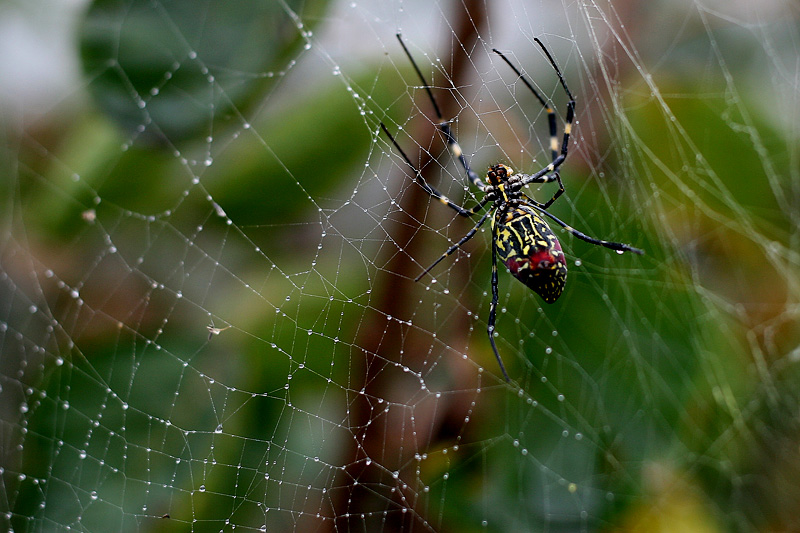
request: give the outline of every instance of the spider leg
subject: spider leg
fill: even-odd
[[[485,185],[475,172],[471,169],[467,160],[463,153],[463,151],[451,131],[449,122],[441,122],[438,126],[447,139],[448,147],[451,152],[459,161],[465,170],[468,178],[473,185],[474,186],[482,190],[484,189]]]
[[[555,160],[539,171],[531,175],[519,174],[519,183],[520,188],[531,183],[547,183],[556,180],[560,182],[560,176],[555,176],[556,172],[566,158],[565,154],[560,154]]]
[[[645,254],[643,250],[631,246],[627,244],[596,239],[585,234],[573,228],[546,210],[543,204],[538,203],[523,195],[529,205],[535,208],[540,212],[548,217],[566,230],[571,234],[579,239],[592,244],[602,246],[620,252],[624,252],[629,251],[640,255]]]
[[[559,67],[546,47],[538,38],[534,38],[535,42],[538,44],[545,54],[556,73],[563,88],[569,99],[567,106],[567,113],[565,119],[564,134],[561,149],[561,156],[566,157],[569,139],[573,123],[576,103],[574,97],[568,87]],[[556,144],[551,141],[551,148]]]
[[[471,169],[463,151],[452,133],[450,126],[450,121],[444,120],[442,113],[432,93],[430,85],[427,81],[410,53],[403,40],[401,34],[397,33],[396,36],[420,80],[433,106],[435,112],[440,122],[436,125],[445,137],[450,152],[459,160],[465,171],[470,182],[474,186],[482,190],[485,185],[475,172]]]
[[[556,73],[563,88],[569,99],[566,114],[563,138],[559,154],[558,147],[556,120],[555,113],[551,104],[547,101],[535,90],[530,82],[506,56],[496,49],[493,50],[506,62],[544,107],[548,115],[552,161],[545,169],[533,175],[522,175],[520,181],[521,187],[530,183],[545,183],[553,181],[558,181],[560,187],[551,200],[544,204],[545,209],[551,205],[565,191],[557,170],[567,157],[569,141],[573,123],[576,103],[574,97],[568,87],[562,73],[549,51],[539,39],[535,38],[536,43],[540,46]]]
[[[454,210],[460,215],[466,217],[470,217],[476,214],[489,201],[490,197],[488,195],[469,210],[456,204],[447,197],[442,194],[435,188],[427,183],[419,170],[413,164],[394,138],[389,132],[386,126],[381,121],[380,126],[389,139],[408,165],[414,171],[415,179],[420,186],[432,197]]]
[[[546,174],[537,180],[527,180],[527,178],[531,178],[531,176],[520,174],[521,179],[516,186],[517,190],[521,189],[525,185],[532,182],[541,183],[548,183],[553,181],[557,181],[559,188],[550,200],[543,204],[540,203],[532,199],[520,191],[520,194],[528,201],[536,204],[545,209],[549,208],[565,191],[565,189],[558,170],[557,170],[550,174]]]
[[[562,181],[560,177],[560,172],[556,171],[550,176],[554,176],[558,183],[559,188],[550,200],[543,205],[543,209],[547,209],[551,205],[565,192],[565,189]]]
[[[497,256],[497,248],[496,241],[493,237],[492,242],[492,275],[491,279],[492,299],[490,307],[487,331],[491,346],[495,355],[503,375],[506,381],[511,382],[495,343],[494,336],[496,317],[496,308],[499,300],[498,281]]]
[[[421,273],[414,281],[418,281],[444,259],[453,253],[476,234],[477,230],[481,227],[492,211],[490,209],[482,216],[474,227],[458,242],[452,246],[441,256]]]
[[[503,53],[496,49],[492,49],[496,54],[500,56],[503,60],[514,72],[520,78],[523,83],[532,93],[541,104],[547,113],[548,119],[550,138],[550,146],[553,162],[558,155],[558,146],[556,120],[556,115],[552,105],[542,97],[529,81],[520,71]]]

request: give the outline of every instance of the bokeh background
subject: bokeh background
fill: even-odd
[[[799,85],[800,8],[789,0],[738,2],[710,0],[601,1],[231,0],[8,0],[0,9],[0,525],[14,531],[789,531],[800,529],[800,376]],[[571,262],[567,290],[550,306],[502,271],[497,342],[512,381],[504,382],[486,337],[492,260],[488,228],[419,283],[413,278],[472,227],[426,195],[378,125],[384,122],[425,178],[461,204],[480,199],[446,151],[432,106],[395,38],[400,31],[476,170],[499,161],[529,173],[548,163],[547,117],[532,95],[491,50],[501,48],[555,105],[561,129],[567,100],[533,37],[547,44],[578,100],[577,120],[563,176],[567,192],[550,211],[588,234],[644,248],[645,256],[618,255],[557,232]],[[555,191],[546,185],[529,193],[544,200]]]

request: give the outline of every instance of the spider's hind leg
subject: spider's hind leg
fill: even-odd
[[[492,298],[487,326],[487,331],[490,342],[492,348],[506,382],[510,382],[509,376],[505,368],[501,357],[496,346],[494,336],[496,320],[496,310],[499,299],[498,282],[497,255],[497,246],[494,238],[492,240],[492,275],[491,282]]]

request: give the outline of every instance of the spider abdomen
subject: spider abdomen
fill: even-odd
[[[498,256],[508,269],[510,273],[549,303],[555,302],[563,291],[566,282],[567,270],[566,259],[558,240],[542,217],[533,208],[523,205],[515,205],[502,212],[498,211],[493,219],[494,232]]]

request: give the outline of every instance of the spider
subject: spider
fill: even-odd
[[[413,172],[417,183],[432,197],[467,218],[476,215],[489,203],[489,208],[466,235],[448,249],[415,279],[416,282],[473,237],[486,220],[492,215],[492,263],[491,284],[492,294],[487,329],[489,340],[505,380],[510,381],[494,339],[498,298],[498,257],[513,276],[535,292],[547,303],[554,303],[562,293],[566,282],[567,262],[558,239],[549,227],[542,215],[550,219],[578,239],[623,253],[627,251],[642,255],[644,251],[626,244],[595,239],[573,228],[546,210],[565,192],[558,170],[566,159],[575,110],[575,101],[558,66],[548,50],[538,38],[534,39],[546,56],[555,72],[568,98],[563,138],[559,148],[555,113],[551,104],[536,91],[528,80],[501,51],[492,49],[508,65],[542,105],[548,115],[551,161],[546,167],[532,174],[515,173],[511,168],[503,164],[492,165],[486,175],[486,183],[472,170],[450,128],[451,121],[444,120],[430,87],[402,39],[401,33],[397,38],[423,85],[439,121],[437,126],[443,135],[451,152],[460,162],[470,183],[485,194],[482,199],[470,209],[457,205],[427,182],[382,122],[380,127]],[[550,183],[556,181],[558,189],[548,201],[541,203],[529,197],[522,190],[525,185]]]

